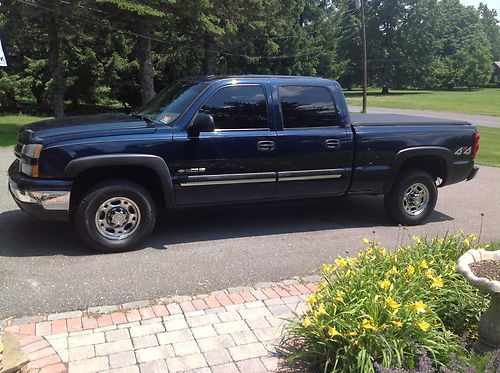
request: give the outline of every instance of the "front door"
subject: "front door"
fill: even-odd
[[[276,146],[277,150],[278,179],[276,198],[286,198],[314,196],[323,196],[343,194],[347,190],[350,179],[352,156],[352,134],[350,129],[340,126],[333,98],[328,88],[323,86],[284,85],[277,88],[280,105],[282,121],[282,129],[278,131]]]
[[[256,84],[226,86],[220,89],[208,98],[199,111],[211,115],[215,120],[215,132],[202,132],[198,137],[189,137],[185,131],[175,134],[173,139],[174,153],[179,157],[178,161],[169,162],[174,181],[177,205],[186,205],[238,201],[249,201],[273,199],[276,181],[275,148],[276,132],[269,127],[268,96],[264,86]]]

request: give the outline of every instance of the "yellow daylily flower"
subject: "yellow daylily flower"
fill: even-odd
[[[353,332],[350,332],[346,335],[351,336],[356,336],[359,334],[355,331],[351,331]]]
[[[372,330],[376,331],[377,329],[372,323],[371,321],[367,319],[363,319],[361,327],[368,330]]]
[[[387,306],[388,306],[392,309],[398,309],[402,305],[398,303],[390,296],[386,298],[386,302]]]
[[[406,276],[411,277],[415,272],[415,267],[411,265],[409,265],[406,270]]]
[[[428,264],[427,264],[426,260],[421,260],[419,264],[419,266],[421,269],[425,269],[428,268]]]
[[[335,327],[329,327],[328,330],[328,334],[330,338],[335,338],[333,337],[341,335],[336,329]]]
[[[333,270],[333,266],[330,264],[323,264],[322,267],[322,271],[325,272],[329,272]]]
[[[309,317],[310,316],[306,316],[303,321],[302,324],[302,326],[306,328],[312,325],[312,323]]]
[[[388,288],[392,285],[390,281],[386,280],[382,280],[384,281],[379,282],[379,286],[383,289],[387,289]]]
[[[388,272],[387,274],[389,275],[393,275],[398,274],[397,268],[394,265]]]
[[[371,241],[369,239],[365,238],[363,238],[363,244],[370,244]]]
[[[435,279],[434,278],[435,273],[433,269],[428,269],[425,274],[427,278],[431,279]]]
[[[343,258],[341,257],[335,259],[335,263],[337,266],[342,268],[347,266],[348,262]]]
[[[410,306],[412,310],[414,310],[417,314],[424,313],[425,313],[427,309],[427,305],[421,300],[417,301],[416,301]]]
[[[328,315],[327,311],[325,309],[323,304],[319,304],[321,305],[319,306],[317,311],[315,313],[316,316],[327,315]]]
[[[420,244],[421,242],[421,241],[420,237],[416,236],[412,236],[412,240],[417,244]]]
[[[467,246],[471,245],[470,244],[470,242],[468,238],[464,238],[463,241],[463,243]]]
[[[317,302],[317,298],[316,294],[312,293],[314,294],[312,294],[308,297],[307,302],[308,305],[312,305],[316,303]]]
[[[343,294],[342,292],[338,292],[334,299],[339,302],[343,302],[344,300]]]
[[[441,276],[439,276],[433,279],[433,283],[431,284],[431,288],[439,288],[443,287],[443,280]]]
[[[392,324],[399,328],[401,328],[403,324],[401,321],[391,321]]]
[[[427,331],[431,325],[427,322],[424,320],[423,320],[418,323],[418,327],[423,331]]]
[[[380,248],[379,251],[380,254],[385,255],[386,255],[386,249],[384,248]]]

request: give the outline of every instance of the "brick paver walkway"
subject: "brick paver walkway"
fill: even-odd
[[[288,280],[281,283],[266,283],[248,287],[233,288],[192,298],[180,297],[161,299],[155,302],[136,302],[115,306],[92,307],[86,310],[8,320],[4,322],[5,330],[16,334],[29,358],[29,371],[42,373],[51,372],[182,372],[186,371],[207,372],[257,372],[276,371],[279,359],[275,346],[288,319],[303,311],[306,296],[316,289],[317,278],[311,277],[300,281]]]

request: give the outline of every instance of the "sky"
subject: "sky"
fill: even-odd
[[[460,0],[461,3],[467,5],[472,5],[476,7],[476,9],[480,2],[486,3],[488,6],[488,8],[492,8],[496,9],[497,13],[500,14],[500,0]]]

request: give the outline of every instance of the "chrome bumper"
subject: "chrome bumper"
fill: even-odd
[[[41,206],[44,210],[61,211],[69,211],[70,203],[70,191],[43,191],[21,190],[18,186],[12,179],[9,179],[9,191],[15,200],[21,203],[27,203]]]

